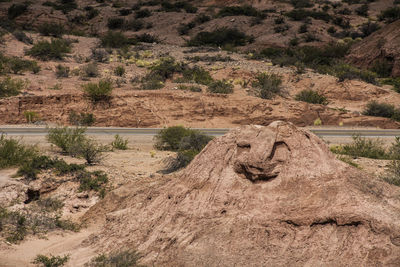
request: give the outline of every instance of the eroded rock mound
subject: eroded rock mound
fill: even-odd
[[[213,140],[206,147],[178,177],[165,177],[156,181],[133,183],[111,193],[88,213],[88,217],[103,212],[108,212],[104,231],[89,240],[91,244],[104,250],[112,250],[133,245],[144,256],[143,263],[158,266],[354,266],[398,265],[400,261],[400,212],[399,189],[367,176],[366,174],[335,159],[325,144],[313,134],[297,128],[289,123],[275,122],[267,126],[243,126],[235,129],[224,136]]]

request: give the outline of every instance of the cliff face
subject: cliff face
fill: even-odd
[[[387,25],[380,29],[361,41],[353,47],[348,57],[349,61],[361,67],[365,67],[366,68],[371,67],[376,60],[386,60],[390,63],[393,64],[392,73],[393,76],[400,76],[400,20],[399,20]]]
[[[85,243],[104,250],[133,246],[144,256],[143,262],[150,265],[164,266],[373,266],[380,264],[394,266],[399,263],[400,241],[399,229],[400,215],[398,189],[372,177],[336,159],[325,144],[312,133],[298,129],[292,124],[277,121],[267,126],[243,126],[235,129],[224,136],[211,141],[186,169],[175,177],[165,177],[149,182],[131,183],[111,193],[89,211],[88,218],[106,212],[106,223],[102,232]]]

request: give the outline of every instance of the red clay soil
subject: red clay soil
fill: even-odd
[[[128,184],[110,193],[87,213],[86,217],[94,220],[103,214],[104,230],[84,242],[105,251],[131,247],[136,248],[143,256],[142,262],[149,265],[162,266],[398,266],[400,259],[400,208],[399,189],[367,174],[336,159],[324,142],[308,131],[297,129],[292,123],[274,122],[267,127],[259,126],[242,126],[210,142],[185,170],[175,175]]]

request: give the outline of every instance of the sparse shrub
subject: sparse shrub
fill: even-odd
[[[253,41],[254,38],[250,37],[236,29],[222,28],[215,30],[211,32],[200,32],[194,37],[188,41],[188,46],[205,46],[203,45],[221,46],[229,45],[236,46],[242,46]]]
[[[288,29],[289,31],[289,25],[285,24],[281,25],[278,25],[274,27],[274,31],[275,33],[279,33],[286,32]]]
[[[263,98],[264,99],[270,99],[274,97],[276,95],[280,95],[283,93],[282,84],[282,80],[280,76],[275,74],[261,73],[256,76],[256,80],[252,83],[252,87],[256,89],[258,91],[259,97]]]
[[[180,140],[178,152],[176,157],[167,162],[167,168],[163,171],[166,173],[170,173],[185,167],[192,161],[197,154],[201,152],[201,151],[212,139],[212,137],[204,134],[198,131],[188,129],[188,135],[185,136]]]
[[[39,118],[40,120],[40,117],[38,113],[34,111],[24,111],[24,115],[27,122],[28,123],[32,123],[38,120]]]
[[[8,16],[9,19],[13,19],[21,15],[27,11],[28,7],[28,5],[26,4],[14,4],[9,7],[7,12]]]
[[[3,78],[5,79],[0,80],[0,98],[18,95],[22,89],[25,85],[25,84],[22,80],[18,79],[13,79],[10,77]]]
[[[328,33],[332,35],[332,34],[336,33],[337,30],[336,29],[334,26],[330,26],[327,30]]]
[[[69,76],[70,68],[66,66],[64,66],[60,64],[56,66],[56,77],[59,78],[68,78]]]
[[[379,75],[379,77],[385,78],[386,77],[390,77],[392,73],[393,66],[393,62],[388,60],[385,58],[381,59],[379,59],[374,61],[371,67],[371,70]]]
[[[355,134],[353,137],[353,143],[340,146],[332,147],[331,148],[332,153],[340,154],[349,155],[353,157],[363,157],[377,159],[388,159],[389,155],[387,154],[385,149],[381,140],[368,139]]]
[[[71,111],[71,112],[69,115],[69,121],[72,125],[81,126],[90,126],[94,124],[95,120],[93,113],[86,113],[82,112],[79,114],[78,115],[75,111]]]
[[[118,134],[114,136],[114,140],[111,144],[111,145],[114,149],[121,150],[127,150],[128,148],[128,139],[124,139],[120,136]]]
[[[374,22],[368,21],[368,22],[361,25],[359,29],[363,34],[365,38],[374,32],[380,29],[380,28],[379,24]]]
[[[316,11],[301,9],[294,9],[290,11],[284,14],[296,21],[298,21],[306,19],[309,17],[311,17],[318,20],[322,20],[326,22],[328,22],[331,20],[331,16],[327,13],[326,12]]]
[[[72,149],[73,145],[76,143],[80,143],[85,139],[85,135],[86,129],[84,128],[78,128],[80,127],[72,128],[64,127],[60,128],[56,127],[58,128],[52,128],[48,130],[47,140],[61,149],[63,153],[75,153]]]
[[[278,24],[283,24],[285,21],[284,17],[280,16],[281,17],[278,17],[274,19],[274,23],[280,25]]]
[[[198,86],[194,85],[178,85],[177,89],[178,88],[180,90],[195,92],[202,92],[202,88]]]
[[[390,184],[397,186],[400,186],[400,160],[396,159],[398,160],[393,160],[389,166],[386,176],[382,179]]]
[[[127,46],[131,44],[131,41],[123,34],[119,32],[108,31],[106,34],[101,37],[101,40],[102,46],[106,47],[115,48],[121,48]]]
[[[124,28],[125,30],[129,30],[138,31],[144,28],[145,26],[143,21],[139,19],[134,19],[136,20],[132,20],[125,23]]]
[[[25,34],[25,32],[17,30],[16,29],[13,33],[13,35],[17,40],[26,44],[33,44],[33,39]]]
[[[184,82],[193,82],[205,85],[207,85],[214,81],[213,80],[213,79],[208,71],[199,66],[195,66],[192,68],[187,67],[183,69],[183,77],[181,81]]]
[[[224,7],[218,12],[218,16],[222,17],[229,16],[245,16],[262,17],[263,15],[262,13],[255,8],[249,5],[244,5],[242,6],[228,6]]]
[[[383,20],[387,23],[390,23],[395,21],[399,19],[400,19],[400,7],[398,6],[394,6],[396,7],[390,7],[385,10],[383,10],[379,16],[380,21],[381,20]]]
[[[400,93],[400,77],[396,77],[398,78],[391,78],[383,79],[382,82],[384,84],[392,85],[394,90],[395,91],[399,93]]]
[[[109,58],[109,54],[106,49],[102,48],[93,48],[91,52],[92,52],[91,58],[95,60],[95,61],[103,63],[108,62]]]
[[[376,73],[366,70],[362,70],[347,64],[343,63],[338,65],[337,65],[332,68],[331,74],[335,75],[339,80],[339,82],[342,82],[348,79],[359,79],[366,82],[374,84],[376,84],[376,77],[377,77]]]
[[[201,24],[207,22],[211,20],[211,17],[205,14],[199,14],[199,16],[198,14],[194,20],[195,23],[197,24]]]
[[[308,24],[302,24],[299,28],[298,33],[303,33],[308,32]]]
[[[98,163],[104,158],[103,153],[106,149],[105,147],[99,144],[95,141],[92,139],[89,139],[85,138],[79,142],[73,144],[72,147],[73,151],[79,156],[84,158],[86,160],[87,164],[92,165]]]
[[[54,23],[45,23],[41,25],[40,25],[38,29],[41,34],[45,36],[62,37],[62,36],[65,32],[64,26],[62,24]]]
[[[52,42],[44,41],[40,41],[33,46],[30,50],[28,50],[26,54],[39,59],[45,61],[52,59],[57,59],[62,60],[65,56],[66,54],[70,52],[70,45],[67,41],[60,39],[54,39],[50,41]]]
[[[98,67],[96,63],[90,63],[83,67],[83,69],[85,77],[98,77],[99,75]]]
[[[124,66],[119,66],[114,69],[114,74],[121,77],[125,74],[125,70]]]
[[[177,30],[180,35],[187,35],[191,29],[192,29],[196,26],[195,22],[191,22],[184,24],[180,24]]]
[[[45,267],[56,267],[63,266],[67,263],[69,259],[69,255],[59,256],[52,256],[54,255],[47,256],[43,255],[39,254],[41,255],[37,255],[33,262],[31,263],[36,264]]]
[[[140,255],[134,251],[130,250],[125,250],[127,251],[121,251],[112,253],[108,255],[104,254],[99,255],[91,260],[91,261],[85,264],[85,267],[143,267],[145,266],[139,265],[138,260],[140,259]]]
[[[290,2],[293,6],[295,8],[307,8],[312,7],[315,5],[309,0],[291,0]]]
[[[140,89],[147,90],[155,90],[160,89],[164,87],[164,78],[158,75],[152,75],[151,73],[147,75],[141,80],[142,84],[142,88]]]
[[[105,190],[104,186],[106,185],[108,181],[108,177],[107,176],[104,172],[100,171],[91,172],[83,171],[78,174],[77,178],[80,183],[79,191],[88,191],[92,190],[98,192],[99,192],[104,195],[104,190]]]
[[[111,80],[100,80],[97,84],[95,83],[89,83],[82,86],[85,93],[91,100],[93,102],[105,101],[109,101],[111,98],[111,94],[113,89]]]
[[[120,18],[109,18],[108,21],[107,25],[109,29],[113,30],[116,29],[121,29],[123,27],[124,23],[124,19]]]
[[[137,35],[135,36],[135,40],[139,42],[150,43],[158,43],[159,41],[158,37],[154,35],[147,33],[142,33],[144,34]]]
[[[133,12],[131,11],[133,10],[124,8],[119,10],[119,14],[122,16],[127,16]]]
[[[400,110],[395,108],[394,105],[389,104],[385,103],[379,103],[375,101],[370,101],[372,102],[367,103],[366,107],[363,113],[364,115],[371,116],[383,117],[387,118],[391,118],[396,120],[400,120],[399,113],[400,115]]]
[[[18,57],[10,57],[12,58],[8,58],[6,62],[7,67],[15,74],[19,74],[24,71],[30,70],[34,73],[38,73],[40,71],[40,67],[38,65],[36,61],[25,60]]]
[[[211,82],[208,86],[207,90],[211,93],[224,94],[229,94],[233,93],[233,88],[234,86],[230,83],[224,80],[218,80]]]
[[[355,10],[358,15],[366,17],[368,16],[369,7],[370,6],[366,3],[362,5]]]
[[[38,200],[37,201],[38,206],[42,207],[44,209],[49,212],[56,211],[57,211],[63,208],[64,206],[64,204],[61,200],[56,198],[49,197],[47,198],[41,198]]]
[[[303,90],[295,96],[295,98],[297,101],[301,101],[314,104],[318,104],[327,105],[328,103],[327,99],[324,95],[320,94],[316,91],[312,90]]]
[[[86,14],[86,18],[89,20],[90,20],[98,16],[100,12],[99,11],[99,10],[94,8],[90,6],[86,6],[88,7],[85,7]]]
[[[6,138],[6,136],[2,134],[0,137],[0,169],[9,167],[18,166],[22,165],[22,164],[30,159],[36,155],[37,155],[37,151],[35,147],[22,145],[19,140],[11,138]]]
[[[75,9],[78,7],[76,2],[74,1],[76,0],[58,0],[57,2],[53,2],[47,1],[43,3],[43,5],[52,7],[53,9],[62,11],[65,15],[66,14]]]
[[[150,67],[151,70],[150,75],[155,76],[161,77],[162,80],[172,78],[173,74],[177,72],[182,72],[183,68],[182,64],[176,62],[174,58],[172,57],[164,57],[166,58],[161,58],[158,63]]]
[[[150,10],[148,9],[142,9],[135,11],[135,17],[136,19],[150,17],[152,14]]]

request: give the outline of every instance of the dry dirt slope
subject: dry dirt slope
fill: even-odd
[[[96,218],[105,223],[104,230],[88,239],[85,243],[106,251],[132,246],[136,248],[144,255],[143,262],[149,265],[164,266],[365,266],[399,266],[400,236],[399,232],[400,210],[399,188],[391,186],[337,160],[324,143],[314,135],[283,122],[275,122],[267,127],[257,126],[242,126],[211,142],[193,161],[186,169],[175,177],[165,177],[158,180],[129,184],[113,192],[91,209],[85,216],[92,221]]]

